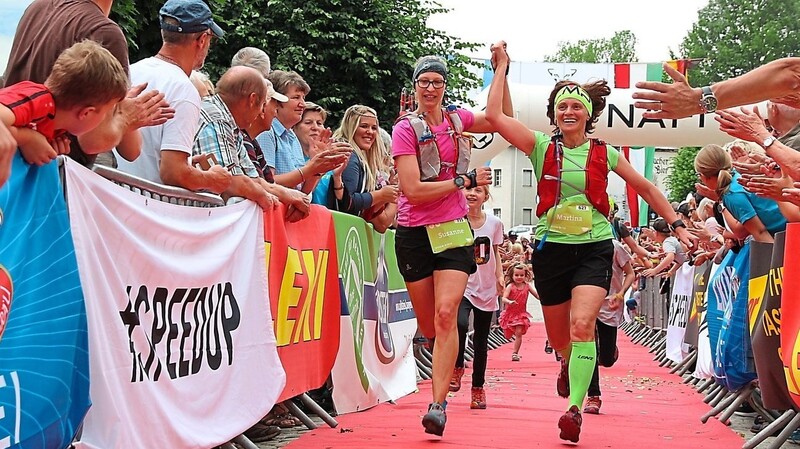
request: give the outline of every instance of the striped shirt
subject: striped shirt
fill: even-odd
[[[229,169],[232,175],[245,175],[251,178],[259,177],[258,173],[249,158],[243,142],[243,133],[238,127],[230,111],[218,94],[203,99],[200,114],[200,128],[195,138],[193,149],[193,155],[206,154],[214,154],[219,164]]]

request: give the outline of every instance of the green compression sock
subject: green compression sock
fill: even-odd
[[[573,342],[569,363],[570,406],[574,405],[581,409],[583,401],[587,393],[591,379],[593,374],[596,361],[596,345],[594,341],[589,342]]]

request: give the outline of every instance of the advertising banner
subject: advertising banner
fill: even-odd
[[[182,448],[211,447],[227,442],[267,414],[284,388],[285,375],[278,358],[269,306],[261,208],[249,201],[218,208],[188,207],[152,200],[110,182],[67,159],[66,169],[69,210],[81,281],[84,288],[89,328],[92,406],[85,421],[79,448],[116,449],[169,447]]]
[[[379,234],[361,218],[334,212],[338,247],[341,258],[339,262],[342,287],[341,342],[333,371],[333,400],[338,413],[347,413],[366,409],[379,403],[399,398],[416,390],[416,365],[413,355],[412,340],[417,328],[415,316],[401,276],[398,271],[394,248],[394,231]]]
[[[18,153],[13,161],[11,178],[0,190],[0,448],[63,448],[69,445],[89,406],[89,364],[86,314],[71,232],[56,162],[39,167],[27,165]]]

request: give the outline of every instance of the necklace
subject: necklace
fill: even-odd
[[[175,60],[167,56],[160,53],[158,53],[154,56],[164,61],[175,65],[179,67],[180,67],[180,64]]]

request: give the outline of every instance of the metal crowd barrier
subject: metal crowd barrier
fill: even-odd
[[[659,365],[670,369],[670,373],[677,374],[683,378],[683,383],[691,385],[699,393],[705,394],[704,401],[713,408],[699,419],[704,423],[714,416],[723,424],[728,424],[731,417],[738,408],[746,402],[769,424],[743,444],[742,449],[753,449],[775,433],[780,432],[766,447],[770,449],[779,449],[800,426],[800,414],[793,410],[779,411],[766,410],[762,403],[757,382],[752,382],[736,391],[729,391],[723,386],[716,383],[714,378],[702,379],[694,376],[695,363],[698,355],[697,348],[693,348],[680,363],[675,363],[666,357],[666,335],[669,313],[670,292],[663,294],[659,293],[659,279],[647,278],[645,288],[641,292],[638,317],[622,325],[621,329],[628,335],[632,342],[649,347]],[[670,283],[671,288],[674,284],[674,277]]]
[[[226,202],[219,196],[214,194],[195,192],[182,188],[155,183],[120,171],[110,167],[99,165],[94,165],[91,170],[110,181],[142,196],[171,204],[194,207],[209,208],[224,206]],[[338,427],[338,423],[334,418],[315,402],[304,392],[298,398],[306,408],[310,410],[332,428]],[[317,424],[290,399],[281,403],[310,430],[317,429]],[[247,449],[258,449],[258,447],[243,434],[236,437],[232,441]],[[63,156],[59,156],[58,162],[62,185],[66,189],[64,181]],[[226,443],[221,447],[231,447],[232,443]]]

